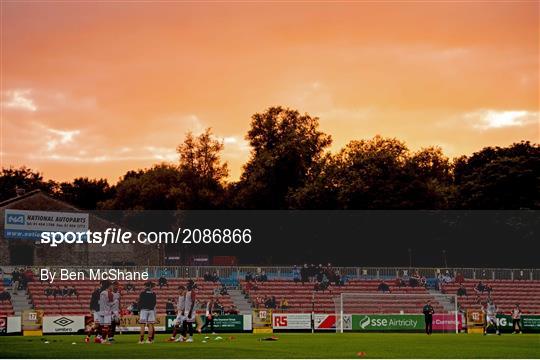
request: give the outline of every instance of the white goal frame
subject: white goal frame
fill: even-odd
[[[389,296],[408,297],[418,297],[425,294],[403,294],[365,292],[341,292],[339,295],[339,315],[336,310],[336,332],[344,333],[344,323],[343,319],[345,314],[344,313],[344,296],[351,296],[372,297],[376,296],[381,297]],[[458,315],[459,317],[458,308],[458,299],[457,295],[439,294],[442,296],[453,299],[454,304],[454,308],[453,312],[455,324],[455,333],[458,334],[459,330]],[[338,315],[339,317],[339,329],[338,326]],[[436,300],[435,296],[428,294],[430,295]]]

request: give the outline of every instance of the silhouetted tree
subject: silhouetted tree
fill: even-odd
[[[99,204],[99,208],[106,209],[133,210],[171,210],[176,209],[176,199],[173,193],[173,189],[180,183],[180,173],[177,166],[166,164],[159,164],[145,170],[140,170],[136,172],[130,171],[116,184],[116,189],[114,198],[105,201]]]
[[[44,180],[42,174],[24,166],[18,168],[8,167],[10,168],[2,168],[0,175],[0,201],[8,199],[16,196],[16,189],[20,189],[25,191],[29,191],[39,189],[46,192],[51,193],[55,191],[57,186],[57,183],[51,180],[47,181]]]
[[[242,208],[273,209],[282,209],[288,207],[288,197],[293,194],[295,190],[304,185],[312,168],[321,157],[325,148],[331,144],[331,137],[318,130],[319,125],[318,118],[310,116],[306,114],[302,115],[297,111],[281,107],[271,107],[263,113],[257,113],[252,116],[251,126],[246,138],[252,147],[250,159],[245,166],[239,183],[234,187],[235,205]]]
[[[457,202],[457,207],[467,209],[518,209],[522,208],[535,209],[540,209],[540,145],[527,142],[513,143],[510,147],[487,147],[469,157],[463,156],[457,159],[454,164],[454,171],[455,183],[458,189]]]
[[[62,182],[59,186],[59,190],[57,195],[60,199],[69,203],[81,209],[96,209],[98,203],[111,199],[114,195],[114,188],[109,185],[106,179],[75,178],[72,182]]]
[[[180,181],[171,192],[176,199],[178,209],[214,209],[222,207],[223,203],[225,188],[225,182],[228,175],[228,164],[221,161],[221,153],[223,149],[223,143],[214,137],[210,128],[208,128],[203,133],[196,137],[192,133],[188,133],[183,143],[177,147],[177,151],[180,157],[179,166]]]

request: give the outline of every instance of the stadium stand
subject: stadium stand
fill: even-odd
[[[44,291],[49,285],[39,282],[29,283],[28,287],[30,296],[34,306],[37,309],[43,309],[46,315],[80,315],[89,313],[89,306],[91,294],[100,283],[96,281],[62,281],[62,286],[72,286],[77,290],[77,295],[67,296],[47,296]],[[178,278],[168,278],[168,285],[161,288],[156,285],[154,289],[157,295],[158,301],[158,314],[165,314],[165,307],[167,299],[172,298],[176,301],[178,294],[178,286],[187,284],[188,279]],[[220,289],[221,283],[204,282],[202,278],[196,278],[197,290],[198,301],[202,305],[212,297],[214,296],[215,289]],[[127,309],[133,302],[137,301],[139,294],[144,288],[144,281],[129,282],[135,286],[135,290],[128,292],[125,288],[128,282],[119,282],[123,288],[122,293],[122,308]],[[229,295],[219,295],[218,297],[225,310],[234,305]],[[157,280],[153,281],[157,284]]]
[[[296,313],[301,312],[334,313],[336,309],[336,299],[340,293],[366,293],[374,295],[348,299],[347,311],[361,313],[417,313],[426,300],[431,300],[436,312],[444,312],[444,304],[438,302],[436,295],[437,291],[429,290],[424,287],[397,286],[392,280],[388,280],[390,292],[384,294],[377,289],[381,280],[350,277],[343,286],[332,284],[324,291],[314,291],[314,283],[293,281],[290,273],[282,273],[280,277],[271,275],[268,281],[249,282],[244,280],[236,280],[242,276],[238,272],[233,281],[229,278],[224,278],[217,282],[206,281],[201,277],[193,277],[198,286],[197,293],[200,305],[216,295],[224,282],[239,287],[253,308],[264,307],[264,299],[275,297],[275,311]],[[540,280],[482,280],[493,290],[478,294],[474,291],[479,279],[462,279],[467,295],[458,297],[458,302],[462,309],[478,308],[490,296],[503,313],[509,313],[516,303],[520,304],[524,313],[536,314],[540,313]],[[28,294],[35,309],[42,309],[49,315],[88,314],[90,295],[98,285],[98,281],[62,281],[61,289],[65,285],[76,289],[77,295],[67,296],[47,296],[45,290],[49,285],[36,281],[28,283]],[[164,314],[167,299],[172,298],[176,301],[178,286],[187,284],[188,278],[169,277],[167,286],[155,288],[158,298],[158,313]],[[145,281],[132,281],[136,291],[126,291],[127,282],[121,282],[122,289],[122,306],[126,308],[136,301]],[[454,282],[440,285],[441,292],[448,295],[455,295],[461,284]],[[0,303],[0,315],[13,315],[12,303],[8,300]],[[218,296],[222,305],[226,310],[236,305],[231,297],[227,294]],[[396,298],[395,294],[409,294],[409,296]],[[281,301],[286,299],[287,305],[282,308]],[[158,279],[152,279],[156,284]]]
[[[530,280],[494,280],[484,281],[483,283],[492,289],[488,292],[487,290],[482,293],[476,293],[475,288],[480,280],[465,279],[463,283],[466,289],[467,295],[457,297],[459,303],[464,309],[478,308],[481,303],[485,303],[490,296],[501,312],[509,313],[516,303],[520,305],[523,313],[540,313],[540,281]],[[456,283],[451,283],[442,285],[441,292],[452,295],[456,294],[460,284]]]
[[[256,288],[251,288],[247,281],[240,281],[243,291],[249,298],[254,308],[261,306],[262,299],[275,296],[278,304],[276,311],[291,312],[309,312],[314,311],[318,313],[332,313],[336,311],[334,298],[341,293],[373,293],[373,298],[355,299],[347,305],[347,311],[362,313],[398,313],[402,311],[406,313],[418,313],[419,309],[425,304],[426,300],[430,299],[436,311],[442,312],[443,308],[425,288],[419,287],[404,287],[390,286],[390,294],[382,294],[377,290],[380,280],[349,280],[346,285],[338,286],[330,285],[326,291],[314,291],[314,283],[304,283],[287,280],[272,280],[264,282],[256,282]],[[402,299],[398,302],[393,294],[408,294],[412,296]],[[279,309],[279,302],[285,298],[288,303],[287,309]]]

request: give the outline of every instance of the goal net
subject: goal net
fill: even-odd
[[[412,293],[384,293],[378,292],[356,293],[341,293],[334,297],[336,322],[336,331],[342,333],[346,331],[377,332],[422,332],[426,330],[425,319],[422,308],[429,302],[435,312],[432,318],[432,331],[440,333],[458,333],[461,328],[462,318],[458,311],[457,297],[452,295],[434,294],[423,291]]]

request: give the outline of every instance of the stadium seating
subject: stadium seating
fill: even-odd
[[[14,312],[11,301],[9,300],[2,300],[4,301],[0,301],[0,316],[9,316],[14,315]],[[0,286],[0,292],[1,294],[4,290],[3,286],[1,284]]]
[[[528,280],[489,280],[482,283],[488,285],[492,288],[491,297],[500,310],[505,313],[509,313],[516,303],[520,305],[523,313],[540,313],[540,281]],[[467,296],[459,296],[458,301],[464,309],[479,308],[480,304],[487,301],[488,293],[486,292],[477,295],[474,289],[479,280],[467,279],[463,282],[467,292]],[[447,294],[455,295],[460,285],[456,283],[442,285],[442,291]]]
[[[255,308],[259,298],[275,296],[278,304],[278,311],[295,313],[302,312],[333,313],[337,310],[335,302],[340,293],[371,293],[373,296],[349,297],[344,305],[344,311],[353,313],[398,313],[402,311],[406,313],[417,313],[429,298],[437,312],[442,312],[443,308],[425,288],[417,287],[400,287],[390,286],[391,293],[385,295],[377,290],[380,280],[351,280],[344,286],[331,286],[325,291],[314,291],[314,283],[303,283],[287,280],[273,280],[257,283],[257,289],[249,289],[246,281],[241,281],[241,286]],[[285,298],[290,306],[285,310],[279,308],[279,302]],[[408,294],[408,297],[397,297],[396,294]]]
[[[62,286],[73,286],[77,290],[78,296],[55,297],[45,295],[45,289],[49,286],[45,283],[37,282],[28,283],[28,291],[35,309],[43,309],[46,315],[80,315],[89,313],[89,305],[91,295],[95,288],[99,285],[98,281],[87,281],[62,281]],[[168,285],[160,289],[158,285],[154,289],[157,295],[158,304],[157,309],[158,314],[165,314],[165,306],[167,299],[172,298],[176,301],[178,297],[178,285],[186,285],[188,279],[168,278]],[[220,283],[204,282],[202,278],[197,279],[193,279],[197,285],[197,298],[201,306],[212,297],[214,293],[214,289],[220,288]],[[144,281],[134,281],[130,282],[135,286],[135,291],[129,292],[122,290],[122,295],[121,300],[123,308],[128,308],[133,302],[137,301],[139,294],[144,288]],[[220,302],[227,310],[233,303],[229,295],[219,295]],[[120,282],[123,288],[128,282]]]

